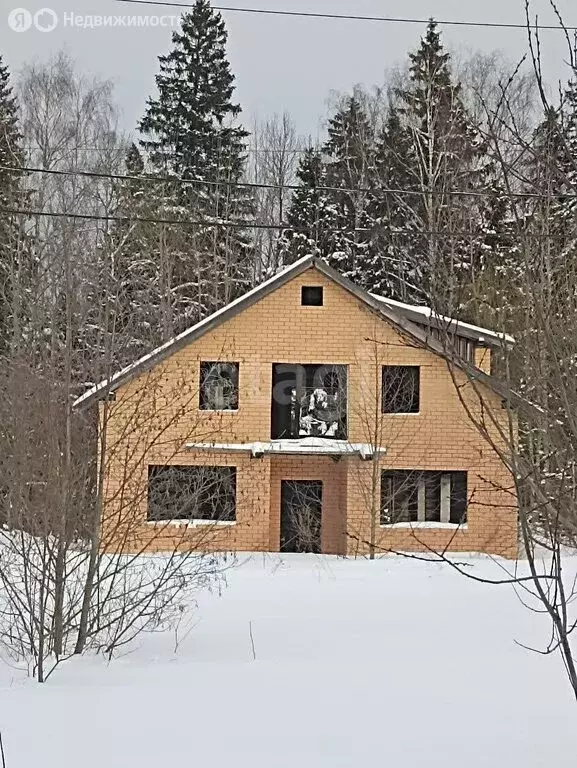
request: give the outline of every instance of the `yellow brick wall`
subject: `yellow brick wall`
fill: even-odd
[[[481,346],[477,346],[475,350],[474,361],[475,365],[486,373],[491,375],[491,352],[490,348],[485,347]]]
[[[379,442],[386,450],[382,468],[467,470],[471,503],[466,531],[378,529],[382,548],[421,549],[446,545],[452,535],[451,550],[485,551],[514,557],[517,543],[516,514],[507,491],[512,482],[496,455],[473,426],[461,403],[460,395],[477,414],[479,400],[468,384],[458,393],[445,360],[416,346],[349,293],[312,268],[119,389],[114,401],[100,407],[106,445],[103,547],[159,550],[174,546],[253,550],[278,549],[279,489],[283,470],[294,479],[323,479],[343,496],[333,519],[323,521],[324,550],[345,553],[365,552],[370,516],[366,490],[371,465],[356,458],[342,458],[338,463],[329,458],[281,457],[254,459],[244,454],[212,454],[184,449],[185,443],[220,443],[266,441],[270,439],[272,363],[342,364],[348,366],[349,442]],[[232,464],[237,466],[237,523],[233,526],[194,528],[146,523],[146,481],[148,464]],[[198,410],[199,367],[202,359],[240,362],[239,411],[215,414]],[[421,365],[421,412],[413,415],[380,415],[380,368],[386,364]],[[323,307],[301,307],[302,285],[323,285]],[[484,387],[481,393],[495,413],[504,413],[496,396]],[[457,375],[457,384],[464,384],[463,376]]]

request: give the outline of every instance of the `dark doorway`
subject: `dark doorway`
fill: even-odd
[[[286,480],[281,482],[281,525],[280,548],[281,552],[302,553],[321,553],[322,486],[322,481],[298,480]]]

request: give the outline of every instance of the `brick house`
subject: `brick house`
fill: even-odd
[[[372,543],[378,551],[448,550],[485,552],[513,558],[517,555],[517,518],[510,474],[466,413],[480,408],[480,397],[505,424],[510,412],[502,406],[507,395],[491,374],[491,350],[514,340],[485,329],[432,316],[430,311],[368,294],[313,257],[308,256],[77,399],[77,409],[98,402],[100,417],[100,472],[102,495],[102,550],[123,552],[180,550],[307,551],[338,554],[366,553]],[[448,357],[458,356],[459,362],[449,366]]]

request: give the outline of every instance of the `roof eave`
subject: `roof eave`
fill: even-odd
[[[510,346],[515,345],[515,339],[508,334],[498,332],[468,323],[462,322],[453,318],[437,315],[429,307],[423,308],[430,310],[428,314],[401,302],[397,302],[375,294],[369,294],[380,302],[406,316],[409,321],[421,326],[444,330],[494,348],[501,348],[505,345]]]

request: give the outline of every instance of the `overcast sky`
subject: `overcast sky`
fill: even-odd
[[[383,83],[385,70],[405,61],[407,51],[417,44],[424,27],[412,24],[294,18],[223,12],[229,32],[229,55],[237,80],[237,97],[243,106],[245,123],[287,110],[295,120],[300,133],[317,136],[330,91],[347,91],[359,82],[368,86]],[[142,113],[147,95],[153,92],[158,56],[170,49],[170,27],[152,29],[123,27],[82,29],[63,25],[63,13],[102,15],[173,14],[177,9],[126,4],[115,0],[44,0],[58,14],[58,26],[49,33],[32,28],[18,33],[8,27],[8,13],[21,6],[33,13],[43,7],[43,2],[1,0],[0,52],[14,73],[29,59],[45,59],[64,47],[76,61],[80,71],[114,80],[116,98],[121,107],[123,127],[131,131]],[[481,3],[466,0],[232,0],[215,0],[215,4],[292,10],[445,19],[491,22],[523,22],[523,0],[485,0]],[[453,27],[445,27],[444,38],[449,47],[465,51],[502,49],[512,60],[519,59],[528,48],[524,30]],[[566,45],[560,32],[543,32],[543,48],[546,73],[550,82],[568,79]],[[577,26],[577,0],[556,0],[568,25]],[[538,12],[542,23],[556,22],[547,0],[532,0],[533,12]]]

